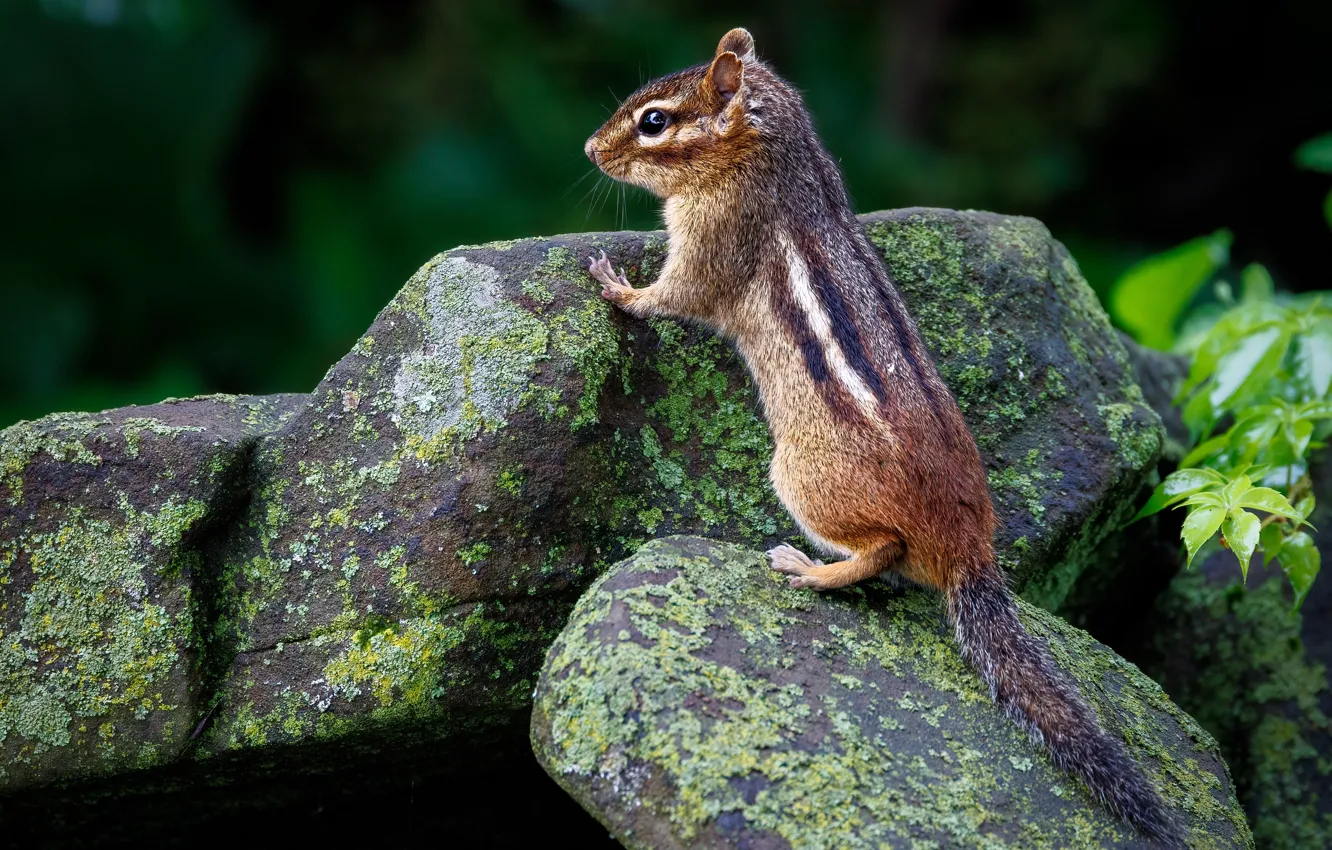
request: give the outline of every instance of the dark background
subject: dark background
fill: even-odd
[[[1240,7],[1199,0],[929,0],[796,2],[425,0],[0,0],[0,427],[57,410],[95,409],[205,392],[309,391],[408,277],[430,255],[462,243],[580,230],[656,227],[656,204],[636,192],[598,194],[581,146],[615,102],[647,77],[710,58],[718,37],[733,25],[750,27],[762,55],[803,90],[828,147],[841,160],[859,210],[932,204],[1038,216],[1069,246],[1100,295],[1138,258],[1223,226],[1234,231],[1233,265],[1260,260],[1288,290],[1331,289],[1332,235],[1319,211],[1332,179],[1294,167],[1290,154],[1301,142],[1332,129],[1332,2],[1275,0]],[[447,778],[404,771],[392,782],[331,784],[311,801],[231,818],[210,797],[182,803],[211,825],[179,834],[126,816],[114,832],[94,825],[59,846],[195,846],[201,836],[257,846],[287,832],[327,846],[390,844],[417,833],[463,846],[611,846],[604,831],[546,779],[518,741],[504,770]],[[36,817],[37,832],[0,835],[0,845],[31,846],[49,825]]]
[[[1332,3],[1271,1],[1234,10],[1214,2],[913,0],[800,3],[612,2],[605,0],[356,3],[345,0],[0,0],[0,426],[61,409],[94,409],[204,392],[306,391],[341,356],[408,276],[434,253],[464,243],[567,231],[656,226],[656,204],[635,191],[589,196],[582,142],[641,79],[707,59],[726,28],[749,26],[762,54],[803,90],[829,148],[841,160],[859,210],[914,205],[982,208],[1041,217],[1070,248],[1102,295],[1127,263],[1223,225],[1235,231],[1234,262],[1263,261],[1287,289],[1328,289],[1332,236],[1319,212],[1329,179],[1294,167],[1290,153],[1302,141],[1332,129]]]

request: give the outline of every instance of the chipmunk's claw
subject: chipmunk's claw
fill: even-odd
[[[602,284],[601,296],[606,299],[619,304],[632,297],[633,290],[628,281],[623,268],[620,269],[618,275],[608,259],[606,253],[602,250],[599,257],[589,257],[589,272],[593,278]]]
[[[823,563],[811,559],[802,552],[786,544],[771,549],[766,553],[770,560],[770,565],[773,570],[790,576],[789,583],[792,588],[802,588],[823,589],[820,581],[810,573]]]

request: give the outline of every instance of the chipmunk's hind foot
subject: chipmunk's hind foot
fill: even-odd
[[[814,585],[804,583],[809,573],[824,565],[820,562],[813,561],[802,552],[787,544],[783,544],[770,550],[766,553],[770,560],[770,565],[773,570],[791,576],[790,582],[792,587],[805,587]]]
[[[883,548],[868,554],[857,555],[842,561],[826,564],[812,560],[806,555],[793,547],[784,544],[768,551],[772,569],[791,576],[790,585],[794,588],[808,588],[821,591],[844,587],[875,576],[892,565],[901,555],[901,547],[896,545]]]

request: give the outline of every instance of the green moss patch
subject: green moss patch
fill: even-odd
[[[159,750],[178,744],[191,716],[187,690],[194,623],[188,585],[170,586],[178,567],[171,554],[182,538],[204,514],[204,503],[170,498],[156,511],[139,512],[122,501],[123,523],[89,518],[83,508],[74,507],[60,527],[19,537],[12,559],[21,554],[29,573],[23,598],[0,603],[6,621],[17,622],[17,628],[0,632],[0,741],[8,758],[0,774],[48,776],[64,772],[52,766],[48,752],[75,743],[74,751],[57,757],[67,771],[76,774],[99,772],[109,766],[134,766],[158,762]],[[132,734],[122,743],[126,723],[159,730],[155,735]]]

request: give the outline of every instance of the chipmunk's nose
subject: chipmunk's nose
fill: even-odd
[[[593,144],[595,137],[590,137],[585,144],[584,150],[586,155],[594,165],[598,165],[597,158],[597,151],[593,148]]]

